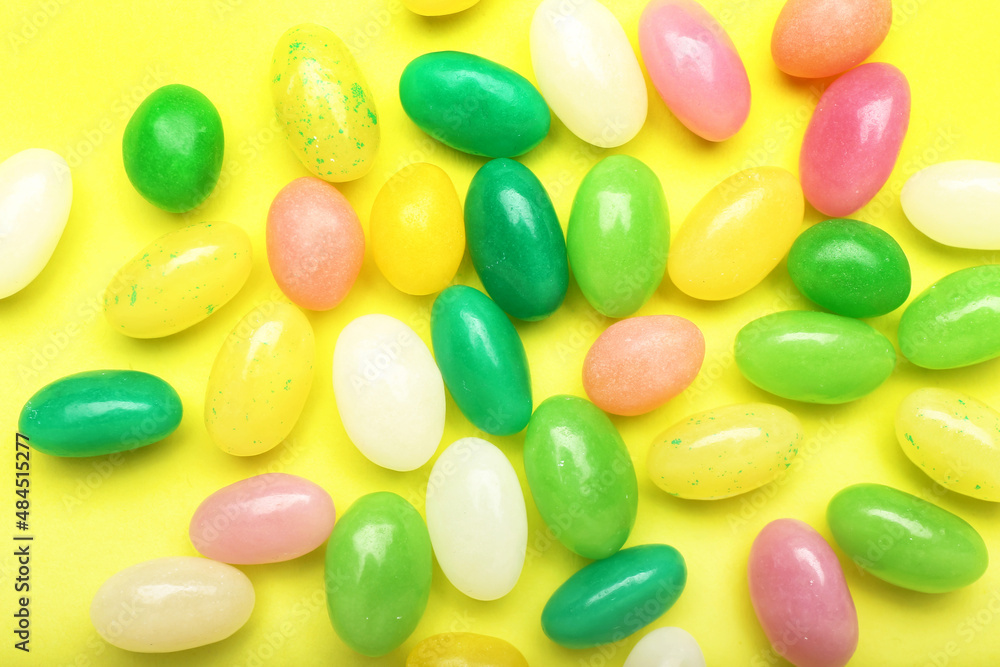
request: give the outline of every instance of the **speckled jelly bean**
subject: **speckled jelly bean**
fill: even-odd
[[[528,667],[528,663],[519,650],[508,642],[498,638],[466,632],[449,632],[431,636],[419,642],[407,656],[406,667]]]
[[[905,214],[914,227],[938,243],[959,248],[994,250],[1000,249],[1000,163],[975,160],[959,160],[930,165],[908,179],[901,192],[900,199]]]

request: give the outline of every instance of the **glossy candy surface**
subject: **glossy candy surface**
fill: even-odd
[[[476,4],[479,0],[403,0],[403,5],[412,12],[425,16],[438,16],[450,14],[462,11],[471,7]]]
[[[903,188],[900,197],[904,212],[914,227],[938,243],[959,248],[990,250],[1000,249],[1000,163],[975,160],[959,160],[930,165],[909,178]]]
[[[633,648],[626,659],[623,667],[706,667],[706,661],[698,643],[691,634],[679,627],[661,627],[647,633]]]
[[[414,647],[407,658],[406,667],[528,667],[528,663],[519,650],[508,642],[498,638],[466,632],[449,632],[434,635],[423,640]]]

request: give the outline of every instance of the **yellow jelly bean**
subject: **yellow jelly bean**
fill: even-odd
[[[383,185],[373,204],[369,226],[374,261],[390,283],[402,292],[414,295],[432,294],[445,288],[452,280],[462,260],[465,249],[465,232],[462,207],[452,181],[441,168],[427,163],[417,163],[406,166],[394,175]]]
[[[802,426],[797,417],[781,407],[759,403],[726,406],[694,415],[670,427],[654,439],[648,458],[647,470],[654,483],[669,494],[688,499],[709,500],[726,498],[756,489],[772,481],[792,464],[802,438]]]
[[[404,7],[417,14],[425,16],[438,16],[450,14],[465,10],[476,4],[480,0],[403,0]]]
[[[455,632],[435,635],[421,641],[412,650],[406,660],[406,667],[528,667],[527,661],[517,648],[502,639],[471,633]]]
[[[308,320],[298,309],[286,303],[265,302],[248,313],[230,333],[217,356],[211,371],[206,392],[205,424],[214,442],[226,452],[240,456],[256,455],[269,450],[281,442],[293,428],[305,404],[312,382],[315,347],[314,335]]]
[[[190,327],[206,318],[236,295],[248,278],[252,263],[251,242],[246,232],[236,225],[226,222],[196,224],[173,231],[157,239],[137,254],[117,272],[105,292],[104,305],[106,318],[114,329],[128,336],[139,338],[152,338],[166,336]]]
[[[895,422],[897,438],[905,454],[926,474],[947,489],[982,500],[1000,502],[1000,413],[974,398],[954,390],[930,387],[915,391],[905,398],[898,409]]]
[[[802,225],[804,213],[804,199],[800,184],[790,172],[776,167],[763,167],[742,171],[724,180],[706,195],[689,214],[673,240],[668,261],[669,276],[676,287],[691,297],[706,300],[723,300],[741,295],[760,283],[788,252]]]

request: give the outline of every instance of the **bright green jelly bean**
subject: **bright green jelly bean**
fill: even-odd
[[[872,392],[886,380],[894,369],[896,357],[894,347],[882,334],[863,322],[842,316],[810,311],[784,311],[762,317],[747,324],[737,335],[735,345],[735,359],[740,370],[749,381],[764,390],[785,398],[812,403],[836,404],[855,400]]]

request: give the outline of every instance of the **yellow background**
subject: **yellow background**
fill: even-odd
[[[332,312],[307,313],[319,340],[314,390],[290,439],[269,453],[246,460],[226,455],[209,441],[202,419],[203,394],[211,363],[230,328],[261,299],[280,297],[266,262],[263,227],[270,200],[285,183],[306,173],[276,131],[267,76],[273,46],[287,27],[310,20],[336,30],[354,50],[376,97],[383,134],[381,150],[369,175],[341,187],[366,225],[373,198],[385,179],[410,161],[431,161],[449,172],[461,196],[482,160],[455,152],[427,138],[402,113],[397,94],[398,75],[409,60],[428,51],[457,48],[495,59],[533,79],[527,41],[534,0],[487,0],[457,16],[430,20],[410,14],[397,0],[214,0],[175,2],[104,2],[96,0],[9,0],[0,4],[0,61],[4,75],[0,107],[0,159],[30,146],[62,153],[73,167],[74,201],[66,231],[47,269],[24,291],[0,302],[0,421],[4,439],[0,496],[0,540],[7,545],[14,530],[13,445],[17,415],[26,398],[46,383],[79,370],[137,368],[165,377],[181,394],[186,413],[178,431],[160,443],[115,459],[32,458],[32,664],[400,665],[415,642],[439,631],[467,630],[503,637],[518,646],[533,665],[620,665],[638,637],[593,651],[566,651],[544,638],[539,625],[540,608],[557,585],[586,563],[549,538],[528,493],[521,457],[523,435],[491,439],[511,457],[527,496],[530,549],[519,584],[511,594],[493,603],[471,601],[451,586],[436,565],[428,610],[409,641],[380,661],[358,657],[336,637],[327,618],[322,590],[323,549],[293,562],[243,568],[256,586],[257,607],[247,626],[224,642],[176,655],[133,655],[104,644],[91,627],[87,610],[96,588],[110,575],[137,562],[162,556],[195,554],[186,534],[191,513],[203,498],[225,484],[269,470],[305,475],[328,489],[341,513],[361,494],[383,489],[399,492],[421,509],[430,464],[413,473],[393,473],[370,464],[347,439],[335,408],[330,367],[336,335],[352,318],[377,311],[410,324],[429,343],[429,298],[414,298],[395,291],[379,273],[369,253],[350,297]],[[698,638],[710,665],[780,665],[754,619],[744,573],[750,543],[763,525],[778,517],[798,517],[830,538],[823,515],[830,496],[849,483],[876,480],[931,499],[974,524],[1000,559],[1000,507],[940,491],[904,457],[893,435],[893,411],[906,393],[929,383],[963,390],[1000,407],[999,360],[960,370],[927,373],[901,359],[893,378],[869,397],[844,406],[813,406],[775,399],[744,381],[733,362],[731,341],[743,323],[774,310],[811,307],[794,289],[783,265],[749,294],[724,303],[696,303],[666,283],[640,313],[675,313],[692,319],[704,330],[708,352],[700,376],[683,395],[648,416],[615,419],[636,462],[640,485],[639,516],[628,545],[659,541],[675,545],[687,559],[690,581],[678,603],[653,625],[680,625]],[[908,225],[897,196],[907,177],[937,160],[1000,158],[997,33],[1000,6],[990,0],[908,0],[895,2],[893,30],[873,58],[894,63],[908,75],[913,91],[912,121],[896,170],[880,195],[856,216],[890,231],[912,260],[914,295],[947,272],[998,260],[997,254],[949,249],[933,243]],[[556,119],[545,142],[522,159],[546,184],[564,226],[575,189],[587,169],[605,154],[627,152],[651,164],[663,183],[675,231],[694,204],[720,180],[745,167],[774,164],[797,172],[798,147],[821,88],[783,76],[770,60],[769,39],[781,0],[706,0],[744,57],[753,87],[753,108],[744,130],[721,146],[702,142],[676,122],[650,85],[649,118],[638,138],[610,152],[584,145]],[[255,258],[250,281],[234,300],[198,326],[162,340],[133,340],[113,332],[100,313],[100,298],[113,273],[145,244],[185,223],[221,219],[242,225],[253,238]],[[658,491],[645,474],[645,452],[657,432],[692,412],[752,399],[776,402],[803,417],[808,439],[792,475],[755,493],[717,502],[681,501]],[[840,554],[858,610],[861,632],[854,665],[992,665],[1000,663],[1000,566],[967,589],[941,596],[905,591],[861,573]],[[122,168],[120,138],[131,111],[155,88],[174,81],[194,86],[215,102],[226,130],[226,156],[219,188],[200,209],[185,215],[168,214],[146,203],[131,187]],[[583,395],[579,369],[589,345],[610,322],[594,313],[573,283],[564,306],[544,323],[518,324],[531,365],[535,403],[557,392]],[[12,548],[0,545],[0,664],[27,664],[12,636]],[[634,44],[642,0],[607,0]],[[475,432],[449,399],[444,445]],[[901,310],[871,322],[893,340]],[[480,286],[466,257],[456,281]],[[806,224],[822,220],[809,208]]]

